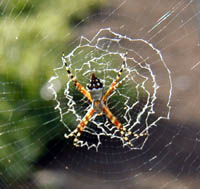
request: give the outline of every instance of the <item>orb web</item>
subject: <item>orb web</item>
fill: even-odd
[[[173,0],[169,1],[159,0],[100,0],[96,1],[86,0],[52,1],[54,0],[39,1],[23,0],[19,1],[3,0],[0,4],[1,61],[0,68],[0,188],[104,188],[108,189],[119,188],[127,189],[138,188],[198,188],[199,184],[200,163],[199,100],[200,89],[198,84],[200,67],[199,34],[200,3],[196,0]],[[80,148],[73,146],[73,138],[65,139],[64,134],[68,134],[75,129],[92,105],[77,89],[69,78],[61,58],[63,50],[68,65],[81,84],[86,87],[91,78],[93,72],[104,83],[104,94],[116,77],[125,59],[126,65],[120,79],[120,84],[107,100],[106,105],[117,119],[122,123],[124,127],[136,134],[149,133],[141,137],[128,137],[134,146],[130,147],[121,137],[120,133],[105,115],[92,117],[80,138]],[[99,2],[103,2],[101,8]]]
[[[49,80],[51,90],[54,95],[54,99],[56,103],[55,109],[58,109],[60,113],[60,120],[66,129],[67,134],[72,132],[80,122],[91,106],[91,104],[75,87],[73,83],[68,77],[65,68],[65,62],[81,84],[86,87],[93,72],[100,78],[103,83],[105,93],[115,79],[120,69],[122,63],[124,60],[126,65],[119,82],[114,92],[107,99],[106,104],[126,129],[134,134],[129,139],[133,146],[131,146],[120,136],[116,126],[112,124],[105,114],[101,116],[95,114],[83,131],[83,134],[78,142],[81,147],[86,146],[88,149],[93,147],[97,150],[101,144],[102,136],[106,136],[112,139],[116,138],[121,140],[123,146],[127,146],[133,149],[142,149],[145,144],[148,140],[148,136],[151,135],[151,130],[154,126],[158,126],[158,121],[162,119],[170,119],[170,102],[172,91],[172,84],[170,71],[166,65],[161,53],[150,43],[142,39],[135,39],[112,31],[111,28],[104,28],[99,30],[95,36],[90,40],[82,36],[79,44],[69,53],[64,57],[65,61],[62,66],[54,69],[56,75]],[[162,81],[160,77],[164,77],[168,78],[168,84],[165,83],[164,87],[168,86],[166,97],[165,107],[162,112],[159,112],[159,104],[157,100],[159,93],[163,86]],[[56,91],[58,83],[61,85],[60,90]],[[156,72],[159,66],[159,76]],[[127,52],[127,57],[124,56]]]

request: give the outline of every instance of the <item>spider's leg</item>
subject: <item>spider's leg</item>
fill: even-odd
[[[117,84],[124,69],[126,61],[126,59],[125,60],[124,59],[120,70],[117,75],[116,79],[114,80],[105,94],[102,99],[102,102],[105,102],[108,96],[110,96],[115,89],[116,88],[120,85],[117,85]],[[126,52],[125,57],[126,58],[127,54]]]
[[[81,134],[85,127],[86,126],[93,115],[95,111],[94,108],[90,108],[87,113],[83,118],[81,122],[79,124],[75,130],[68,135],[67,134],[63,135],[66,137],[64,138],[74,137],[74,145],[77,146],[78,146],[78,139],[81,135]]]
[[[127,141],[130,146],[134,146],[133,145],[129,140],[127,136],[128,134],[129,136],[129,134],[126,129],[118,120],[112,113],[104,104],[102,109],[105,114],[116,127],[120,132],[121,135],[125,141]]]
[[[74,83],[74,84],[77,89],[78,90],[91,102],[92,102],[92,98],[90,93],[78,82],[76,78],[72,73],[69,67],[68,66],[66,61],[65,58],[64,53],[62,57],[62,62],[63,62],[66,68],[66,70],[70,78]]]
[[[125,77],[115,85],[115,89],[119,87],[124,81],[128,79],[130,75],[129,74]]]

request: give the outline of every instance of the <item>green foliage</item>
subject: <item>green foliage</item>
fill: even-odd
[[[32,168],[31,163],[35,162],[40,155],[45,152],[45,145],[53,135],[49,136],[47,131],[53,128],[54,138],[60,127],[55,127],[54,123],[43,124],[49,120],[58,117],[58,112],[54,111],[52,101],[46,101],[40,97],[40,90],[46,83],[53,74],[53,68],[58,67],[58,62],[60,62],[60,56],[63,50],[66,50],[66,43],[72,40],[75,36],[71,33],[72,29],[72,22],[74,16],[80,20],[85,16],[102,6],[103,0],[47,0],[43,1],[37,0],[12,0],[8,1],[4,0],[0,3],[0,34],[1,38],[0,53],[0,145],[0,173],[9,178],[19,178],[26,175]]]

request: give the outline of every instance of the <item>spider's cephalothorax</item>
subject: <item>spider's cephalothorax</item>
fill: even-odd
[[[102,112],[103,103],[102,105],[103,90],[103,85],[100,80],[100,79],[97,78],[93,72],[91,78],[89,85],[88,83],[87,87],[90,93],[93,100],[92,103],[92,105],[96,113],[101,114]]]

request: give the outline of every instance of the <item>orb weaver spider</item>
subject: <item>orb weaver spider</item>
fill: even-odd
[[[116,126],[122,137],[130,146],[134,146],[133,145],[129,140],[128,136],[133,134],[134,137],[138,138],[147,134],[143,133],[137,134],[127,130],[112,113],[109,109],[105,104],[106,100],[121,83],[122,82],[119,82],[120,77],[125,67],[126,62],[127,52],[126,52],[124,56],[125,59],[124,59],[120,69],[115,80],[113,81],[108,89],[104,95],[103,94],[103,85],[100,80],[100,79],[96,77],[94,73],[92,73],[90,82],[87,86],[86,90],[78,81],[71,71],[67,64],[64,53],[63,52],[62,59],[63,65],[65,65],[66,70],[70,78],[74,84],[77,90],[85,96],[92,104],[90,108],[82,120],[78,125],[75,130],[72,131],[69,135],[65,134],[65,138],[75,137],[74,138],[73,143],[76,147],[80,146],[78,144],[79,139],[78,139],[91,118],[95,112],[99,115],[105,114],[112,124]]]

